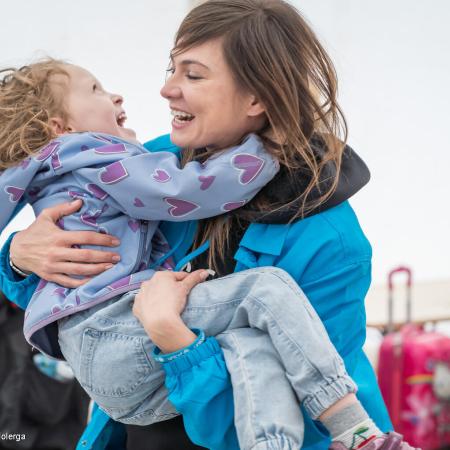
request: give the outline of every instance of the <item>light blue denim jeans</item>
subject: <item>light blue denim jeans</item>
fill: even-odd
[[[356,385],[347,374],[342,360],[332,344],[320,319],[304,294],[290,275],[278,268],[267,267],[247,270],[197,285],[191,292],[182,318],[188,327],[203,329],[208,336],[216,336],[223,350],[233,386],[235,409],[235,423],[241,449],[300,449],[304,428],[299,402],[314,420],[337,401],[349,393],[356,391]],[[132,305],[136,290],[59,321],[59,341],[63,353],[81,384],[95,402],[114,419],[127,424],[146,425],[171,418],[178,414],[169,401],[162,368],[151,356],[154,346],[132,312]]]

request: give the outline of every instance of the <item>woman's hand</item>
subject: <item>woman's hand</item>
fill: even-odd
[[[150,280],[143,283],[140,290],[135,299],[133,307],[133,313],[138,318],[152,341],[165,353],[170,353],[185,347],[195,341],[196,336],[182,321],[181,314],[185,308],[188,294],[197,284],[205,280],[210,274],[205,270],[198,270],[191,273],[163,271],[156,273]]]
[[[16,234],[11,242],[10,257],[15,266],[24,271],[36,273],[40,277],[46,280],[54,282],[69,288],[75,288],[87,282],[91,277],[104,271],[120,260],[119,254],[111,252],[72,248],[75,245],[94,245],[112,247],[119,245],[119,241],[112,236],[90,231],[63,231],[55,224],[58,220],[79,210],[83,204],[81,200],[55,206],[51,208],[44,209],[34,222],[26,229]],[[80,280],[69,277],[73,275],[87,277]]]

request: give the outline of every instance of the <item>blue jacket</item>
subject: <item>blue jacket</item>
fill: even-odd
[[[289,272],[303,289],[322,320],[334,344],[344,360],[348,371],[359,387],[358,396],[369,414],[383,431],[389,431],[392,427],[372,369],[362,349],[365,338],[365,317],[364,298],[371,281],[371,248],[359,225],[356,216],[347,201],[335,207],[294,223],[281,225],[252,223],[241,240],[236,256],[236,271],[259,266],[277,266]],[[232,388],[222,352],[215,339],[210,336],[205,343],[185,355],[165,364],[166,382],[172,403],[183,415],[186,430],[191,439],[197,444],[215,450],[238,450],[238,446],[233,420]],[[173,250],[172,255],[180,268],[190,256],[185,257],[195,231],[195,222],[173,223],[165,222],[161,228]],[[13,299],[18,295],[29,295],[27,285],[34,283],[29,279],[14,282],[6,260],[8,247],[4,247],[1,257],[0,288]],[[329,441],[322,429],[306,416],[305,439],[303,448],[318,450],[328,448]],[[91,448],[98,450],[105,447],[97,446],[104,438],[102,431],[110,433],[111,423],[104,418],[105,427],[88,428],[80,443],[79,449]],[[168,149],[169,143],[164,137],[147,145],[150,150]],[[99,419],[103,414],[99,409],[95,418]]]

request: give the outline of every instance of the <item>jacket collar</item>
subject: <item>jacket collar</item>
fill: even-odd
[[[274,224],[252,223],[246,231],[239,245],[240,248],[245,248],[254,252],[276,256],[281,254],[290,226],[290,224]]]

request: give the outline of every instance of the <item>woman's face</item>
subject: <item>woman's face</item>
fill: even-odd
[[[171,138],[173,143],[184,148],[225,148],[237,143],[248,133],[257,131],[265,125],[265,116],[263,107],[251,93],[245,92],[238,88],[234,80],[230,69],[225,61],[222,49],[222,43],[220,39],[216,39],[197,46],[183,52],[173,57],[167,80],[161,91],[161,95],[169,101],[169,106],[173,116]]]

